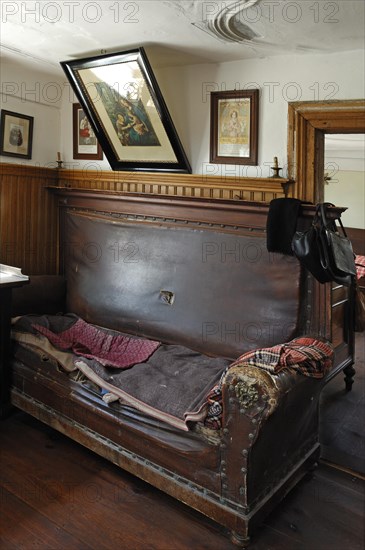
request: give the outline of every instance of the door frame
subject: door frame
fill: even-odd
[[[325,134],[365,133],[365,99],[357,100],[319,101],[290,102],[288,106],[288,176],[294,183],[290,187],[289,196],[314,203],[322,202],[324,198],[324,162]]]

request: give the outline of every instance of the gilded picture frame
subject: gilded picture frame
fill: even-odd
[[[191,172],[191,168],[143,47],[125,52],[76,60],[61,62],[62,67],[72,87],[113,170],[144,171]]]
[[[211,93],[211,106],[210,121],[211,125],[210,140],[210,162],[218,164],[258,165],[258,127],[259,105],[259,89],[251,89],[249,90],[236,90]]]

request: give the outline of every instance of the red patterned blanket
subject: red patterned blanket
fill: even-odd
[[[70,350],[76,355],[91,359],[95,359],[103,365],[119,368],[127,368],[137,363],[146,361],[159,346],[159,342],[142,338],[135,338],[120,334],[113,334],[90,324],[78,317],[76,321],[72,326],[61,332],[56,333],[48,328],[36,323],[32,325],[35,330],[46,337],[57,348],[63,350]]]

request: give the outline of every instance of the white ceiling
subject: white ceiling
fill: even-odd
[[[102,0],[54,1],[50,0],[32,1],[0,1],[1,13],[0,55],[3,60],[19,64],[33,64],[38,70],[61,75],[60,61],[128,50],[141,46],[145,47],[152,66],[161,67],[205,63],[217,63],[242,59],[294,53],[333,53],[364,48],[364,0],[305,1],[273,0],[181,0],[132,0],[114,1]]]

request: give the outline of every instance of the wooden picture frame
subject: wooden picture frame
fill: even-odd
[[[210,162],[218,164],[227,164],[258,165],[258,127],[259,105],[259,89],[252,89],[250,90],[236,90],[221,92],[211,92],[211,121],[210,144]]]
[[[80,103],[74,103],[73,106],[72,122],[73,134],[73,159],[98,160],[103,160],[103,152],[85,112]]]
[[[5,156],[22,158],[27,159],[31,159],[32,155],[33,127],[34,121],[34,117],[6,110],[2,110],[0,120],[0,154]]]
[[[190,166],[143,48],[139,48],[131,51],[77,60],[61,62],[64,71],[78,99],[113,170],[126,170],[180,172],[191,172]]]

